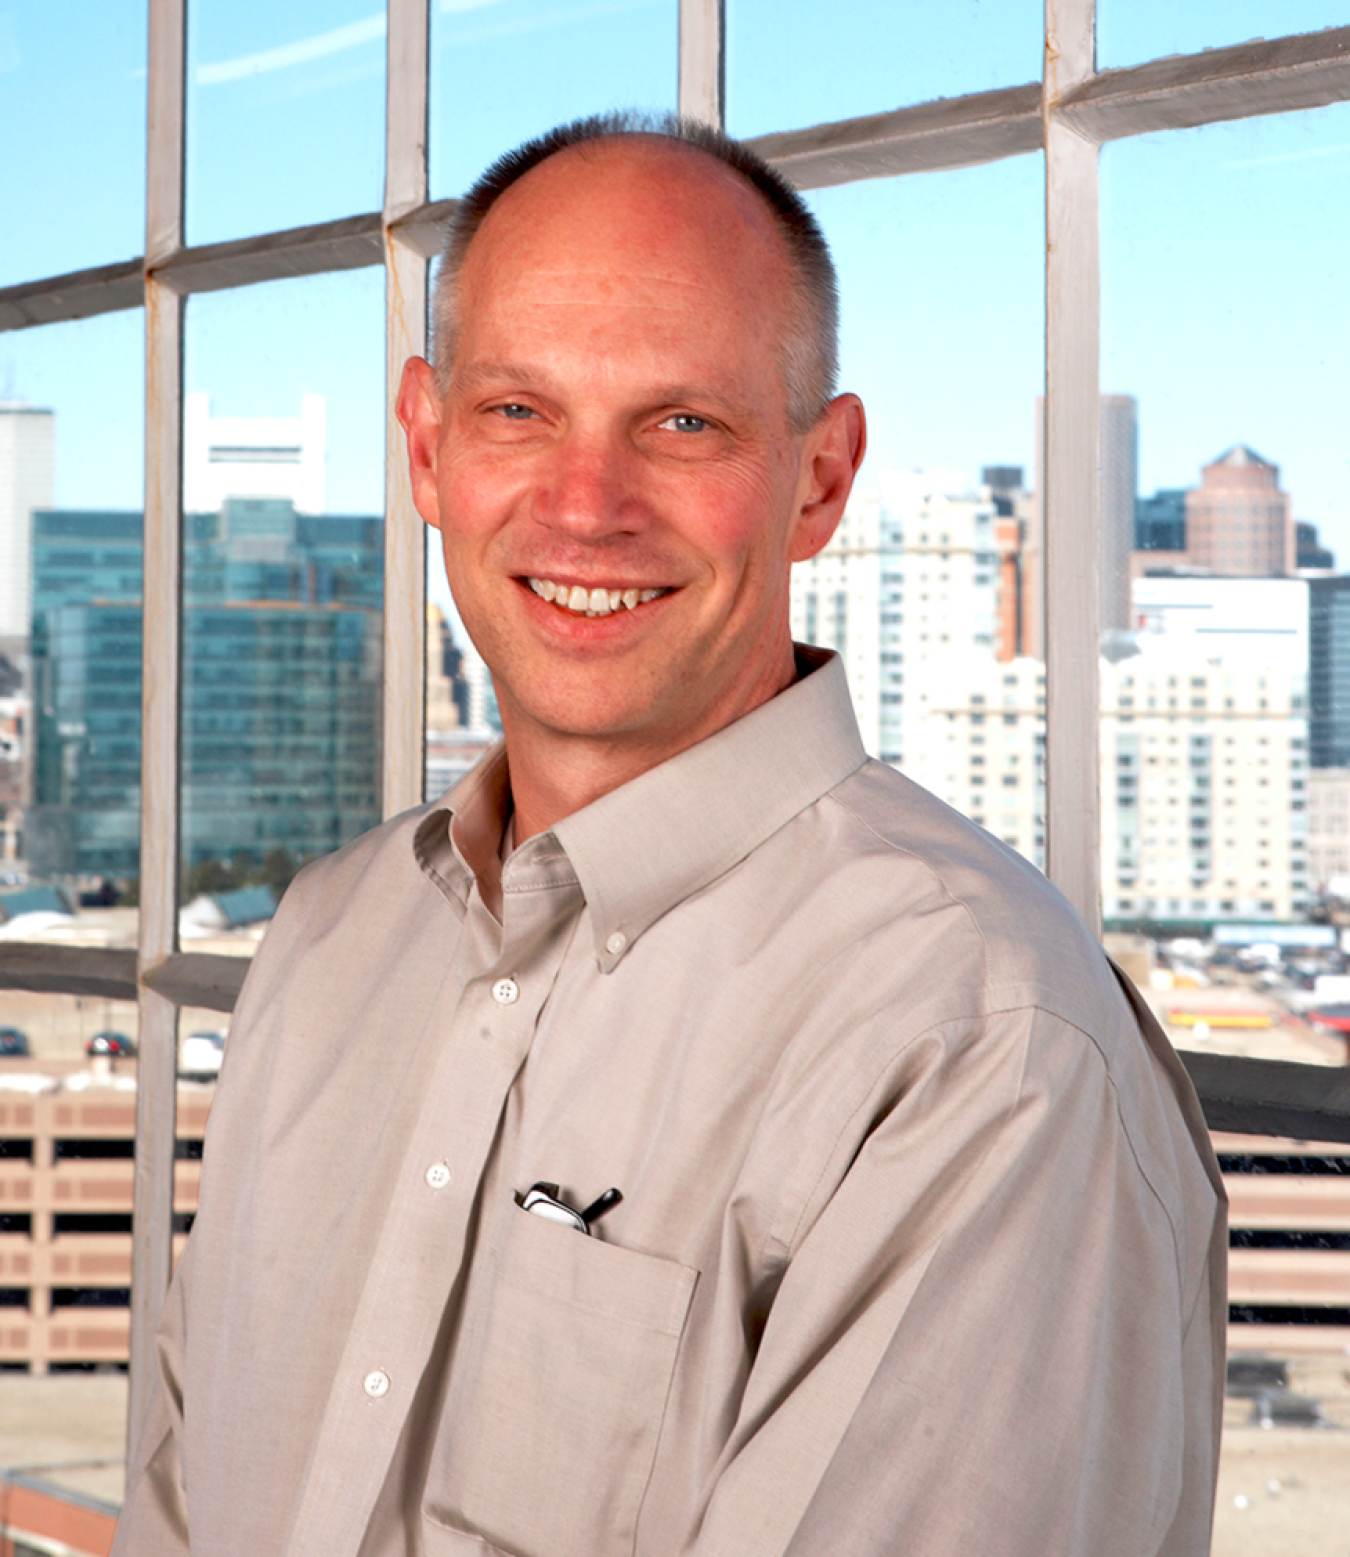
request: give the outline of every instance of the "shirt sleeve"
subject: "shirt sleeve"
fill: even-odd
[[[182,1375],[184,1296],[189,1279],[193,1241],[189,1238],[169,1290],[153,1356],[153,1372],[144,1426],[139,1444],[130,1446],[125,1497],[110,1557],[187,1557],[189,1546],[186,1506],[181,1469],[180,1445],[183,1426]]]
[[[935,1060],[932,1078],[876,1122],[791,1259],[766,1324],[737,1425],[716,1472],[699,1529],[685,1548],[696,1557],[947,1557],[963,1552],[988,1557],[1197,1557],[1209,1549],[1221,1377],[1223,1216],[1199,1164],[1140,1164],[1101,1056],[1084,1034],[1037,1010],[993,1067]],[[1188,1234],[1156,1187],[1166,1173],[1186,1175],[1196,1212]]]

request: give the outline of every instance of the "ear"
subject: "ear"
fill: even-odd
[[[815,555],[827,544],[842,517],[855,478],[866,451],[866,423],[863,405],[854,393],[836,397],[804,438],[797,502],[797,510],[789,546],[790,561],[801,562]]]
[[[424,358],[413,356],[405,362],[396,404],[396,413],[406,435],[412,496],[418,512],[429,526],[440,529],[439,503],[436,478],[441,426],[441,403],[431,365]]]

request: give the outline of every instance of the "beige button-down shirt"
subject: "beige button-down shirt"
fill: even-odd
[[[1164,1037],[1136,1015],[1096,943],[1035,869],[861,749],[838,660],[832,659],[736,724],[516,848],[497,872],[508,780],[498,751],[439,803],[396,819],[300,876],[259,953],[235,1018],[207,1144],[200,1214],[169,1301],[153,1419],[133,1472],[115,1553],[207,1557],[677,1557],[958,1557],[1187,1557],[1207,1551],[1222,1374],[1225,1246],[1221,1191],[1192,1094]],[[578,1207],[615,1185],[624,1198],[586,1234],[522,1210],[517,1195],[546,1180]]]

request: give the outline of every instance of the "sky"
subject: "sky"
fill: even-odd
[[[1102,151],[1102,390],[1139,399],[1140,492],[1197,483],[1200,467],[1240,441],[1279,465],[1297,517],[1312,520],[1350,568],[1350,104],[1116,143]],[[871,468],[947,467],[975,482],[984,463],[1032,465],[1033,404],[1042,384],[1043,163],[1037,154],[976,168],[809,193],[837,257],[843,296],[843,385],[861,392],[871,414]],[[201,244],[376,209],[382,198],[384,20],[371,0],[197,0],[190,6],[187,197],[188,241]],[[145,0],[0,0],[0,144],[26,148],[0,168],[0,285],[138,255],[144,223]],[[728,129],[745,136],[1035,79],[1039,73],[1041,0],[854,0],[846,27],[804,0],[728,0]],[[453,195],[500,150],[564,117],[614,106],[673,107],[677,0],[432,0],[431,194]],[[217,415],[297,415],[302,393],[322,392],[329,402],[329,509],[378,512],[382,497],[383,275],[374,269],[200,296],[187,304],[185,387],[210,392]],[[0,335],[0,393],[57,410],[56,501],[63,506],[138,507],[142,497],[142,321],[136,312]],[[1100,0],[1098,54],[1102,66],[1350,21],[1350,0]]]

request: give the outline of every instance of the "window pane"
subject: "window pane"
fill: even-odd
[[[1350,845],[1350,784],[1334,748],[1314,749],[1309,725],[1333,732],[1350,657],[1339,653],[1343,577],[1334,569],[1347,544],[1344,370],[1350,339],[1342,302],[1350,276],[1340,218],[1349,166],[1350,105],[1293,116],[1265,118],[1118,142],[1103,149],[1103,385],[1137,407],[1139,481],[1131,581],[1123,569],[1115,584],[1130,613],[1128,628],[1106,641],[1102,672],[1104,913],[1119,952],[1180,1048],[1343,1068],[1348,1050],[1337,1024],[1350,988],[1334,902],[1335,876],[1311,869],[1312,794],[1318,794],[1326,859]],[[1327,1557],[1343,1546],[1350,1458],[1345,1435],[1308,1430],[1348,1420],[1343,1348],[1350,1336],[1350,1208],[1338,1187],[1350,1165],[1346,1146],[1231,1139],[1217,1141],[1231,1196],[1229,1386],[1214,1552],[1288,1551]],[[1108,532],[1104,554],[1125,550]],[[1106,526],[1129,524],[1125,505]]]
[[[1350,1162],[1347,1145],[1214,1134],[1230,1202],[1228,1385],[1215,1517],[1213,1557],[1251,1557],[1255,1554],[1297,1552],[1300,1557],[1331,1557],[1342,1550],[1350,1499],[1346,1489],[1350,1460],[1345,1431],[1350,1425],[1350,1378],[1345,1367],[1350,1330],[1346,1272],[1350,1264],[1350,1218],[1341,1184]],[[1316,1316],[1322,1323],[1289,1323],[1290,1315]]]
[[[0,1458],[25,1474],[26,1518],[9,1502],[11,1524],[71,1537],[72,1504],[80,1535],[58,1550],[107,1551],[123,1487],[131,1275],[137,1016],[135,1002],[4,990],[0,995],[0,1028],[23,1032],[28,1055],[0,1055]],[[213,1093],[213,1085],[184,1080],[178,1088],[174,1255],[180,1252],[197,1205],[203,1132]],[[184,1012],[184,1021],[206,1013]]]
[[[143,446],[143,316],[133,312],[0,335],[0,374],[12,387],[11,398],[0,404],[0,716],[4,731],[0,751],[0,917],[20,939],[46,926],[86,944],[134,945],[139,843],[140,613],[140,518]]]
[[[806,0],[727,0],[727,124],[732,135],[751,136],[889,110],[910,104],[1040,80],[1042,65],[1042,7],[1038,0],[1006,0],[993,7],[974,0],[951,0],[940,6],[870,0],[833,14]]]
[[[88,1055],[89,1045],[133,1048],[136,1031],[135,1003],[15,991],[0,992],[0,1032],[23,1033],[27,1055],[0,1054],[0,1455],[11,1467],[35,1467],[33,1490],[43,1522],[25,1520],[28,1528],[62,1529],[74,1500],[91,1499],[89,1533],[108,1535],[122,1497],[131,1270],[131,1213],[136,1060],[119,1054]]]
[[[1098,0],[1098,67],[1114,68],[1169,54],[1199,52],[1203,49],[1347,25],[1350,17],[1343,0],[1229,0],[1221,6],[1178,5],[1167,0]]]
[[[1308,872],[1309,764],[1337,766],[1335,751],[1310,752],[1309,669],[1317,679],[1311,722],[1334,715],[1342,671],[1335,646],[1339,581],[1293,576],[1308,567],[1327,573],[1350,541],[1343,495],[1350,468],[1342,423],[1350,328],[1341,305],[1350,274],[1340,210],[1350,174],[1350,104],[1304,114],[1265,118],[1115,143],[1103,149],[1103,384],[1134,399],[1138,409],[1139,495],[1134,573],[1150,575],[1117,590],[1130,603],[1132,636],[1120,644],[1103,682],[1105,912],[1109,920],[1208,927],[1213,921],[1303,920],[1322,885]]]
[[[133,258],[143,252],[147,25],[145,0],[113,5],[81,5],[76,19],[67,8],[9,4],[0,11],[0,143],[6,147],[4,241],[0,245],[0,285]]]
[[[190,0],[188,34],[188,142],[186,224],[189,243],[200,244],[378,210],[382,201],[384,149],[385,21],[382,8],[368,0],[291,0],[285,7],[220,0]]]
[[[430,185],[435,198],[461,194],[492,161],[523,140],[574,117],[619,108],[667,111],[676,107],[678,0],[513,0],[432,0]]]
[[[840,532],[820,557],[793,570],[794,634],[842,652],[865,745],[1038,862],[1044,858],[1044,679],[1035,614],[1040,564],[1032,486],[1035,403],[1042,377],[1042,164],[1028,157],[955,173],[861,183],[809,195],[836,256],[842,296],[842,387],[859,392],[869,412],[870,449]]]
[[[185,948],[200,940],[218,950],[252,951],[249,927],[263,924],[298,865],[343,843],[378,820],[383,578],[383,274],[372,269],[192,297],[186,322],[184,451],[183,928]]]

